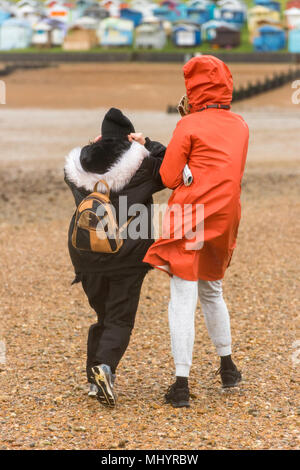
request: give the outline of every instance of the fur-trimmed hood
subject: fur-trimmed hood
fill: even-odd
[[[64,178],[73,195],[76,208],[93,190],[95,184],[101,179],[105,180],[113,191],[111,203],[115,210],[116,217],[119,224],[123,224],[125,205],[120,204],[120,200],[124,195],[127,199],[127,219],[132,215],[128,211],[134,204],[143,205],[143,210],[140,219],[136,221],[141,229],[141,236],[131,237],[129,233],[124,239],[121,249],[115,253],[99,253],[76,249],[72,243],[72,237],[76,216],[76,211],[73,215],[70,224],[68,238],[68,245],[71,258],[75,271],[78,275],[82,273],[121,273],[127,274],[128,270],[137,269],[144,271],[150,267],[142,261],[149,247],[153,242],[153,231],[152,221],[153,215],[152,206],[154,193],[164,189],[159,172],[166,148],[159,143],[146,138],[145,147],[135,142],[131,143],[127,140],[113,140],[105,142],[96,142],[85,147],[73,149],[66,158]],[[100,191],[106,191],[102,188],[98,185]]]
[[[111,190],[117,192],[123,189],[130,181],[141,165],[144,158],[149,156],[149,151],[143,146],[137,142],[132,142],[132,143],[128,150],[124,151],[116,161],[104,173],[96,173],[85,171],[81,162],[81,148],[79,147],[75,148],[67,155],[64,170],[65,168],[65,174],[68,180],[73,183],[79,188],[81,187],[88,191],[93,191],[95,184],[101,179],[105,180],[109,186]],[[98,184],[98,191],[105,191],[104,185]]]

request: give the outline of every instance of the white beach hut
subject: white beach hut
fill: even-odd
[[[128,46],[132,45],[133,41],[133,35],[134,25],[132,21],[125,20],[117,18],[108,18],[101,21],[100,26],[98,31],[98,35],[100,39],[100,44],[104,46]]]
[[[99,26],[100,22],[99,20],[88,16],[84,16],[79,18],[74,22],[74,25],[82,27],[84,29],[93,30],[97,30]]]
[[[162,22],[155,20],[157,21],[151,21],[145,22],[136,28],[135,33],[136,31],[135,42],[135,47],[140,48],[148,48],[161,49],[166,45],[167,38]]]
[[[57,3],[58,4],[54,4],[51,8],[49,8],[47,15],[49,18],[57,20],[66,23],[71,23],[73,19],[73,10],[68,7],[64,5],[61,5]]]
[[[24,19],[32,25],[33,25],[39,21],[42,16],[45,12],[46,11],[41,3],[36,2],[32,0],[20,0],[13,8],[13,12],[16,17],[20,19]]]
[[[50,25],[45,22],[41,21],[39,22],[33,26],[32,45],[39,47],[51,47],[51,35],[52,29]]]
[[[3,23],[0,29],[0,50],[24,49],[31,45],[32,33],[32,29],[30,25],[27,21],[21,19],[15,18],[10,18]]]
[[[300,24],[300,8],[298,8],[294,7],[289,9],[284,12],[285,15],[287,20],[287,24],[289,29],[298,28],[298,27]]]
[[[60,46],[63,44],[65,35],[67,29],[65,24],[61,22],[47,18],[45,18],[35,25],[33,27],[32,45],[39,47],[47,47]]]

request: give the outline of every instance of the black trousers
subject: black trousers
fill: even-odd
[[[134,326],[136,313],[138,306],[142,284],[147,271],[141,270],[133,273],[127,272],[110,274],[90,273],[85,273],[81,275],[82,286],[88,298],[90,304],[97,314],[98,321],[90,327],[88,335],[87,350],[87,376],[89,382],[90,370],[94,365],[98,365],[103,363],[109,365],[114,373],[129,344],[131,332]]]

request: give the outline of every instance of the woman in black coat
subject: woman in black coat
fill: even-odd
[[[114,406],[116,401],[113,388],[116,369],[129,343],[131,333],[133,328],[143,280],[150,266],[142,261],[150,245],[154,242],[152,220],[152,194],[164,188],[159,173],[165,150],[163,145],[135,133],[132,123],[117,108],[111,108],[104,117],[101,138],[95,142],[82,148],[74,148],[67,157],[65,167],[65,180],[73,194],[76,206],[93,191],[94,186],[100,179],[105,180],[110,188],[110,200],[115,210],[118,223],[122,225],[125,209],[125,218],[129,220],[130,216],[134,216],[128,227],[128,231],[121,249],[116,253],[99,253],[78,250],[71,244],[75,218],[74,214],[70,224],[68,242],[70,255],[76,275],[74,282],[81,282],[90,304],[97,314],[98,321],[90,327],[88,337],[87,360],[87,377],[91,384],[90,395],[94,394],[105,405]],[[100,182],[98,191],[102,191]]]

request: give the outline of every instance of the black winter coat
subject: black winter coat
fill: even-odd
[[[75,212],[71,220],[68,237],[68,245],[70,255],[78,281],[81,273],[93,272],[104,273],[131,269],[136,270],[147,270],[151,267],[142,261],[148,249],[154,241],[152,219],[153,215],[152,202],[152,194],[165,188],[160,177],[159,170],[166,150],[163,145],[147,138],[145,147],[136,142],[130,143],[126,141],[101,141],[88,145],[81,150],[80,148],[73,149],[67,157],[65,168],[65,180],[73,194],[76,206],[89,194],[93,191],[94,184],[101,179],[105,180],[111,188],[110,199],[115,209],[119,225],[123,220],[119,219],[120,215],[119,206],[120,196],[127,196],[127,208],[135,204],[144,204],[143,214],[140,218],[140,210],[135,212],[136,218],[129,224],[147,224],[147,237],[134,239],[127,236],[119,252],[110,254],[102,253],[95,253],[79,250],[73,247],[71,240],[74,224]],[[124,216],[129,220],[131,213]],[[100,183],[98,190],[102,191]]]

